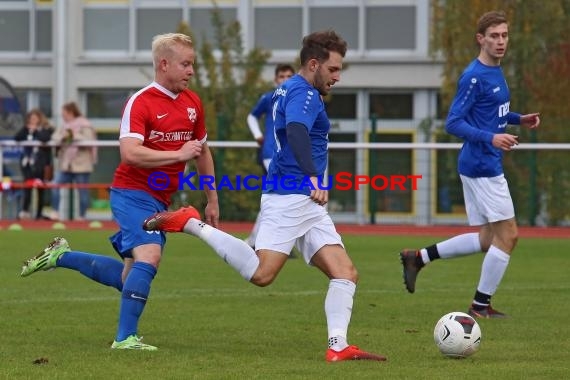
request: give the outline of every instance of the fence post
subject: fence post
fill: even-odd
[[[0,147],[0,180],[2,181],[2,185],[3,185],[4,179],[3,167],[4,163],[3,160],[4,148],[1,144]],[[0,220],[3,219],[3,191],[0,191]]]
[[[224,168],[225,152],[225,148],[221,146],[214,156],[215,173],[216,181],[221,178],[224,173],[223,166]],[[228,120],[225,114],[221,113],[217,113],[217,141],[226,141],[227,137],[227,128]],[[218,203],[222,208],[224,195],[224,191],[220,191],[218,194]]]
[[[75,182],[71,182],[70,185],[71,185],[68,190],[69,197],[68,210],[68,220],[73,221],[71,220],[74,220],[75,192]]]
[[[375,190],[369,187],[369,197],[368,208],[370,216],[370,224],[376,224],[375,214],[376,212],[376,207],[377,195]],[[372,177],[376,174],[377,168],[377,158],[376,149],[369,149],[369,166],[368,175]],[[374,113],[371,116],[371,133],[369,139],[371,143],[376,143],[377,125],[377,117]]]
[[[529,160],[529,166],[530,170],[529,177],[530,184],[529,189],[529,209],[528,222],[529,226],[536,226],[536,218],[538,210],[537,205],[538,198],[537,195],[537,186],[536,182],[537,176],[537,164],[536,155],[537,153],[535,149],[531,149],[529,153],[530,153]],[[530,130],[530,142],[533,143],[537,142],[536,130]]]

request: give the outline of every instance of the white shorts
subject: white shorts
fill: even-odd
[[[513,203],[507,182],[503,174],[495,177],[487,177],[473,178],[462,175],[460,176],[463,186],[465,205],[469,224],[473,226],[477,226],[510,219],[515,216]]]
[[[307,264],[309,264],[314,254],[325,245],[340,245],[344,248],[342,241],[325,207],[319,205],[312,201],[307,195],[297,194],[284,195],[274,194],[263,194],[261,198],[261,209],[258,217],[259,223],[259,228],[255,244],[256,249],[266,249],[284,253],[289,255],[294,245],[298,249]]]
[[[269,166],[271,162],[271,158],[267,158],[269,159],[263,159],[262,162],[263,160],[263,165],[266,171],[270,170],[269,169]]]

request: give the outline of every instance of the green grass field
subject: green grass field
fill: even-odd
[[[508,320],[481,320],[482,342],[480,351],[470,358],[459,360],[443,358],[433,343],[433,327],[440,316],[451,311],[465,311],[471,301],[479,276],[482,255],[434,263],[419,275],[416,294],[408,295],[403,286],[397,252],[404,247],[423,246],[440,238],[349,236],[343,237],[361,276],[354,306],[348,342],[388,356],[388,362],[345,362],[330,364],[324,361],[327,337],[323,305],[328,280],[317,270],[307,266],[300,259],[290,260],[275,283],[266,288],[258,288],[245,282],[200,241],[187,235],[170,235],[165,255],[140,324],[140,332],[148,343],[159,346],[158,352],[117,352],[109,349],[115,333],[120,294],[114,289],[101,286],[77,273],[63,269],[35,274],[28,278],[19,278],[22,260],[38,252],[53,237],[53,231],[24,231],[16,232],[0,231],[0,379],[421,379],[480,378],[503,379],[564,379],[570,375],[568,325],[570,298],[569,263],[570,239],[521,239],[502,284],[494,298],[495,307],[512,315]],[[73,248],[113,255],[105,231],[64,231]]]

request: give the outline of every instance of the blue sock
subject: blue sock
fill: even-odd
[[[137,334],[138,324],[139,319],[144,309],[150,291],[151,283],[157,271],[155,267],[150,264],[142,262],[135,262],[132,267],[125,281],[122,293],[118,329],[116,337],[117,342],[124,340],[129,336]]]
[[[123,262],[108,256],[92,254],[75,251],[70,251],[61,255],[57,262],[57,266],[66,268],[78,271],[85,276],[104,285],[111,286],[121,291],[123,287],[122,280]]]

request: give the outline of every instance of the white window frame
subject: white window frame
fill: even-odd
[[[36,16],[36,10],[52,10],[52,21],[53,19],[53,1],[45,1],[41,2],[34,0],[30,0],[26,1],[5,1],[0,2],[0,10],[13,11],[27,11],[30,15],[28,28],[29,36],[29,51],[0,51],[0,59],[45,59],[50,58],[53,56],[52,52],[45,52],[47,51],[38,52],[36,48],[37,43],[36,38],[37,29]]]

